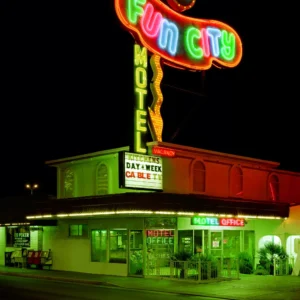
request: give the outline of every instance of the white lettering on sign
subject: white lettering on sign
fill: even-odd
[[[132,153],[125,152],[124,164],[125,186],[127,188],[139,188],[146,189],[163,190],[163,173],[162,158],[140,154]]]

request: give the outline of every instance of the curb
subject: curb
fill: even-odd
[[[80,283],[84,284],[97,285],[115,287],[120,287],[118,285],[106,282],[103,282],[95,280],[74,279],[70,278],[59,277],[43,276],[30,274],[26,274],[9,272],[0,272],[0,275],[11,276],[23,277],[28,278],[42,279],[47,280],[58,281],[74,283]]]

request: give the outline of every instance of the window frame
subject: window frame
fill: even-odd
[[[84,223],[80,224],[68,224],[68,237],[71,238],[89,238],[88,225],[89,224],[85,224]],[[71,234],[71,227],[73,226],[78,226],[78,234],[76,235]],[[79,231],[79,226],[83,227],[81,229],[82,234],[81,235],[79,234],[80,230]]]

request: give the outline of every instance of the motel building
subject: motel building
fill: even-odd
[[[148,142],[148,154],[131,153],[129,147],[114,149],[46,162],[49,167],[57,169],[57,197],[27,209],[22,217],[16,217],[8,223],[2,216],[0,231],[0,264],[5,265],[5,253],[23,248],[47,251],[51,248],[52,258],[52,269],[124,276],[147,276],[154,275],[152,265],[158,262],[168,265],[173,253],[180,251],[189,252],[195,254],[199,252],[211,254],[221,260],[237,257],[238,253],[246,251],[254,257],[257,265],[257,250],[268,241],[284,246],[295,264],[298,258],[297,248],[300,237],[300,198],[300,174],[279,169],[279,163],[160,142]]]

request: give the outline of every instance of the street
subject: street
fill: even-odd
[[[111,287],[101,286],[82,284],[78,284],[47,280],[0,275],[0,300],[13,300],[17,299],[22,300],[61,300],[59,299],[68,300],[90,300],[94,299],[101,300],[132,300],[136,299],[141,300],[179,300],[183,299],[187,300],[190,298],[193,300],[199,300],[203,299],[210,300],[223,300],[219,298],[213,298],[164,293],[158,292],[148,292],[144,290],[135,290]]]

